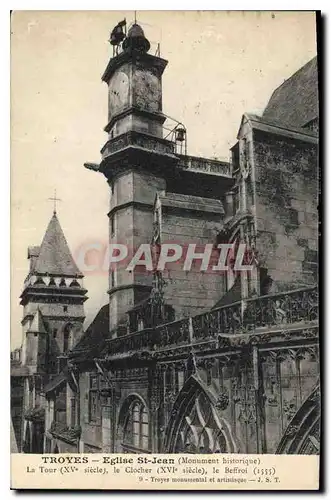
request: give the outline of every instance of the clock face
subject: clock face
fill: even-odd
[[[109,85],[109,115],[110,117],[117,113],[121,111],[128,106],[129,100],[129,79],[126,73],[120,71],[114,75]]]
[[[145,70],[136,70],[134,77],[134,104],[140,108],[143,109],[154,112],[160,111],[160,107],[161,86],[159,78],[155,75]]]

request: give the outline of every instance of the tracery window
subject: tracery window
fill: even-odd
[[[68,325],[66,325],[63,335],[63,353],[67,353],[67,351],[71,348],[70,343],[70,326]]]
[[[143,450],[148,450],[149,446],[149,422],[147,408],[140,400],[136,399],[130,404],[128,415],[124,424],[123,443],[123,447],[125,451],[135,451],[132,449]]]
[[[88,418],[89,422],[97,422],[100,412],[100,406],[98,388],[99,390],[99,379],[98,375],[91,374],[89,378],[89,386],[88,409]]]
[[[203,453],[207,454],[212,453],[227,453],[226,441],[219,422],[218,421],[215,411],[205,393],[202,390],[196,397],[193,405],[189,413],[183,419],[178,433],[174,453]]]

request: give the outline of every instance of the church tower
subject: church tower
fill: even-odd
[[[84,311],[84,303],[87,291],[83,287],[83,276],[73,259],[55,210],[49,223],[41,245],[28,248],[28,258],[30,262],[30,267],[28,275],[24,283],[24,288],[20,298],[24,309],[22,323],[23,330],[22,349],[22,364],[28,366],[30,374],[43,373],[55,373],[62,369],[61,358],[73,345],[78,339],[73,337],[78,336],[85,318]]]
[[[168,61],[149,53],[150,44],[140,26],[135,22],[128,31],[122,45],[120,53],[115,53],[108,64],[101,79],[108,84],[108,123],[104,129],[108,134],[108,140],[101,150],[102,160],[99,166],[84,165],[105,174],[110,189],[109,232],[110,242],[122,243],[128,246],[129,258],[141,244],[151,243],[153,228],[153,209],[156,193],[166,189],[165,172],[170,172],[179,159],[175,154],[173,142],[164,139],[162,126],[167,117],[162,112],[162,75]],[[110,329],[116,336],[116,327],[125,321],[127,311],[148,297],[152,288],[153,277],[151,271],[148,275],[144,268],[126,271],[127,262],[109,271]],[[122,32],[119,24],[113,31],[112,35],[117,31]]]

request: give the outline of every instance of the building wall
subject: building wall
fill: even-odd
[[[319,379],[318,351],[316,342],[312,344],[305,332],[291,333],[297,340],[291,345],[284,345],[282,334],[276,334],[271,345],[263,341],[253,349],[247,349],[249,334],[246,339],[246,347],[238,348],[232,347],[225,353],[213,351],[213,357],[203,354],[195,356],[195,368],[190,372],[188,357],[165,359],[153,366],[149,365],[137,367],[133,361],[128,369],[118,368],[112,369],[112,379],[116,383],[115,416],[114,435],[108,417],[113,418],[111,413],[105,413],[107,420],[106,424],[101,417],[100,425],[87,426],[85,421],[82,437],[86,446],[96,447],[109,452],[114,441],[116,454],[123,452],[123,427],[124,419],[127,415],[127,401],[134,398],[143,401],[148,410],[150,439],[149,452],[176,452],[173,442],[167,449],[167,439],[174,420],[179,416],[184,422],[195,399],[194,393],[189,392],[189,385],[193,379],[197,389],[197,396],[201,390],[210,402],[210,406],[223,426],[224,432],[236,453],[275,453],[283,436],[289,431],[292,418],[303,405],[314,389]],[[206,419],[210,410],[204,408]],[[186,397],[188,401],[180,407]]]
[[[164,290],[165,302],[174,307],[177,319],[201,312],[214,306],[225,292],[225,279],[224,272],[211,270],[211,265],[206,272],[200,272],[201,260],[193,261],[190,271],[184,271],[183,266],[187,249],[189,244],[197,244],[196,253],[203,253],[206,244],[215,244],[217,233],[223,225],[220,215],[206,212],[202,214],[181,210],[175,212],[162,209],[161,234],[161,243],[175,243],[183,247],[183,256],[180,262],[167,265],[162,275],[165,281]],[[212,255],[213,265],[217,265],[218,254],[214,249]]]
[[[33,301],[28,302],[24,308],[24,317],[28,314],[34,314],[39,307],[42,314],[45,318],[53,319],[54,321],[61,320],[65,318],[71,319],[71,317],[75,318],[79,318],[84,317],[84,304],[70,304],[65,302],[70,299],[69,297],[63,298],[63,302],[59,303],[51,302],[41,302],[43,301],[31,302]]]
[[[278,290],[298,287],[316,282],[317,262],[318,227],[318,213],[317,146],[302,142],[277,137],[260,133],[254,133],[254,160],[256,183],[257,246],[262,267],[266,267]]]

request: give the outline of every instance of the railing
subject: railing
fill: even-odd
[[[243,317],[243,323],[248,329],[252,329],[283,324],[289,324],[312,321],[318,319],[318,292],[317,287],[312,287],[293,291],[264,296],[257,299],[250,299],[246,301],[246,306]]]
[[[153,329],[147,329],[113,339],[109,341],[109,354],[115,353],[118,354],[134,351],[134,352],[146,350],[147,351],[151,351],[158,347],[164,347],[174,345],[184,344],[189,342],[189,318],[184,319],[159,326]]]
[[[230,304],[195,316],[141,331],[110,340],[108,344],[110,355],[115,354],[143,351],[149,352],[173,346],[178,346],[202,341],[208,339],[216,339],[219,334],[238,334],[251,333],[261,328],[271,328],[276,326],[311,322],[318,319],[318,291],[316,286],[302,289],[284,292],[245,300]]]
[[[193,338],[199,340],[211,337],[217,337],[217,335],[221,333],[232,334],[239,333],[242,327],[242,302],[236,302],[229,306],[225,306],[197,316],[192,317],[193,334]]]
[[[130,131],[107,141],[101,150],[102,158],[103,159],[130,146],[141,148],[151,151],[163,154],[174,155],[174,145],[172,142],[135,131]]]
[[[192,171],[215,175],[225,176],[230,178],[232,175],[231,168],[231,164],[227,162],[204,158],[200,157],[186,156],[182,155],[179,162],[178,166],[184,169]]]

